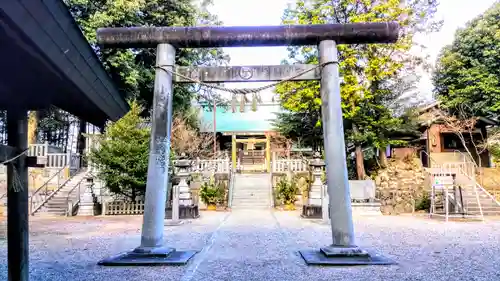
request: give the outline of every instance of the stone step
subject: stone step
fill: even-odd
[[[235,182],[232,201],[232,208],[259,209],[270,208],[271,204],[271,182],[270,175],[260,173],[258,174],[239,174],[235,175]]]
[[[270,189],[271,187],[267,184],[262,184],[244,183],[235,183],[234,189]]]
[[[257,191],[270,191],[271,187],[265,186],[260,187],[254,186],[249,186],[235,185],[234,189],[232,190],[237,191]]]
[[[271,205],[269,201],[233,201],[232,204],[232,206],[241,206],[245,205],[252,206],[264,205],[266,206]]]
[[[270,200],[270,196],[233,196],[233,201],[244,200],[250,200],[257,201],[266,200]]]
[[[232,208],[237,207],[269,207],[272,205],[269,203],[262,202],[258,203],[247,203],[233,204]]]
[[[268,189],[270,188],[269,184],[259,183],[240,183],[236,182],[235,184],[235,188],[240,189]]]
[[[269,195],[267,196],[233,196],[233,200],[259,200],[257,201],[264,200],[270,200],[270,196]]]
[[[251,210],[258,209],[270,209],[271,207],[271,205],[262,206],[254,205],[250,205],[246,206],[234,206],[230,208],[233,209],[253,209]]]
[[[255,198],[269,198],[270,196],[269,192],[268,194],[252,194],[254,195],[248,194],[233,194],[233,199],[236,198],[250,198],[248,199]]]
[[[271,206],[271,202],[259,201],[257,202],[233,202],[233,207],[252,206],[258,207],[259,206]]]
[[[44,213],[57,214],[64,214],[66,213],[66,209],[46,209],[45,208]]]
[[[48,217],[53,216],[55,217],[64,216],[67,214],[64,212],[41,212],[38,214],[44,216]]]
[[[75,175],[47,202],[44,205],[37,213],[41,215],[46,214],[65,215],[66,213],[68,198],[69,194],[69,200],[76,200],[75,188],[78,188],[78,183],[82,181],[86,177],[86,172],[82,172],[82,173]],[[80,188],[86,188],[83,184]]]
[[[234,190],[233,193],[235,195],[242,195],[246,196],[257,195],[268,195],[270,194],[270,190]]]
[[[46,205],[44,206],[62,206],[62,205],[66,206],[67,202],[68,201],[54,201],[50,200],[44,204]]]

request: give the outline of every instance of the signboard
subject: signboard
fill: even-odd
[[[433,179],[433,185],[434,187],[443,188],[447,186],[453,186],[454,184],[454,180],[452,176],[435,176]]]
[[[204,82],[218,83],[221,82],[259,82],[280,81],[289,78],[306,70],[315,68],[317,65],[296,64],[292,65],[258,66],[233,66],[211,67],[186,67],[176,66],[175,71],[178,73],[196,80]],[[321,76],[320,68],[315,69],[310,71],[290,80],[300,81],[307,80],[319,80]],[[179,76],[175,76],[175,82],[180,83],[192,83],[188,80]]]

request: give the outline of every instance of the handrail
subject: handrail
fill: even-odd
[[[460,199],[460,204],[462,211],[462,215],[465,215],[466,211],[466,208],[464,206],[463,194],[462,187],[460,186],[458,186],[458,188]]]
[[[493,178],[489,178],[489,180],[493,182],[495,185],[500,186],[500,184]],[[481,166],[480,168],[474,161],[469,162],[472,163],[477,170],[480,170]],[[455,149],[454,153],[457,152],[463,155],[465,157],[463,158],[467,157],[467,155],[460,151],[456,150]]]
[[[55,173],[38,188],[33,192],[31,193],[30,198],[30,214],[33,215],[42,205],[46,203],[48,200],[47,198],[43,199],[41,204],[35,208],[34,207],[34,203],[33,199],[45,186],[45,193],[47,192],[47,188],[50,181],[55,178],[56,174],[58,178],[57,181],[57,190],[61,189],[60,188],[60,174],[66,167],[66,166],[57,170],[57,172]],[[55,191],[53,191],[52,195]]]
[[[462,173],[468,178],[473,181],[476,187],[478,187],[488,196],[499,206],[500,206],[500,202],[492,195],[486,190],[478,183],[474,179],[464,172]]]
[[[63,183],[55,190],[40,203],[36,208],[32,209],[31,214],[32,216],[35,213],[47,202],[59,191],[72,179],[70,178],[69,178]]]
[[[80,203],[81,197],[81,184],[83,180],[87,179],[87,176],[83,176],[81,180],[69,191],[67,196],[66,197],[66,216],[71,216],[73,211],[73,209],[76,205]],[[78,190],[78,196],[76,201],[73,205],[73,201],[70,209],[69,205],[69,199],[72,194],[75,190]]]
[[[495,202],[500,206],[500,202],[491,194],[475,180],[475,178],[471,178],[471,176],[466,173],[463,171],[462,171],[464,175],[474,182],[476,186],[477,187],[478,187]],[[475,162],[472,161],[467,163],[472,163],[475,168],[480,168]],[[465,157],[466,155],[462,152],[457,150],[455,150],[454,153],[457,152],[461,154]],[[464,159],[464,165],[465,163],[465,158]],[[496,182],[494,179],[493,181],[496,183]]]

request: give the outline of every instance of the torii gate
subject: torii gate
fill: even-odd
[[[326,172],[327,176],[332,237],[332,245],[316,250],[299,251],[307,264],[351,265],[356,264],[391,264],[391,261],[378,255],[372,255],[356,246],[354,234],[347,169],[341,105],[337,44],[393,43],[398,39],[399,27],[396,22],[389,23],[368,23],[245,27],[158,27],[102,28],[97,31],[98,43],[104,47],[115,48],[134,48],[157,47],[157,52],[154,91],[152,128],[144,214],[141,239],[141,245],[132,251],[100,261],[101,265],[178,264],[185,264],[197,251],[177,251],[172,248],[163,246],[163,240],[166,194],[170,148],[170,135],[172,120],[172,103],[174,74],[182,77],[177,82],[193,82],[192,76],[204,82],[253,81],[306,80],[321,78],[322,117],[326,158]],[[175,69],[175,56],[176,48],[198,48],[256,46],[282,46],[284,45],[294,46],[311,45],[319,45],[320,72],[315,75],[310,73],[291,78],[284,75],[297,74],[295,67],[303,71],[311,68],[311,66],[278,66],[260,67],[268,71],[258,71],[259,67],[239,67],[237,71],[230,71],[226,68],[207,68],[188,71],[184,68]]]

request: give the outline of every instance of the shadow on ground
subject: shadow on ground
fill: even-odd
[[[331,241],[329,225],[300,219],[297,212],[277,212],[250,210],[241,210],[230,213],[204,212],[201,218],[184,225],[165,228],[166,243],[179,249],[193,249],[201,251],[184,267],[102,267],[95,264],[101,258],[134,248],[140,243],[141,216],[73,218],[33,218],[31,223],[30,246],[30,280],[107,280],[186,280],[242,280],[246,281],[257,280],[413,280],[500,280],[500,259],[497,254],[500,249],[500,222],[476,223],[451,222],[446,223],[408,216],[355,217],[355,228],[359,245],[386,255],[400,263],[395,266],[346,267],[307,267],[298,254],[298,250],[325,246]],[[5,250],[1,252],[0,280],[7,280],[6,252],[5,228],[4,222],[0,236],[0,246]]]

